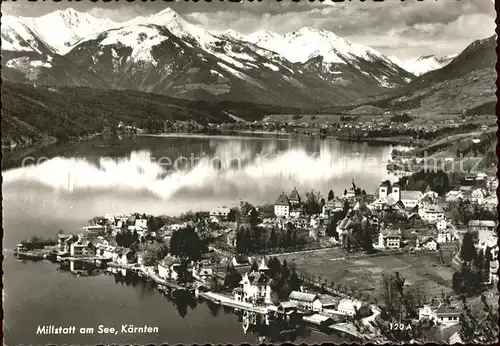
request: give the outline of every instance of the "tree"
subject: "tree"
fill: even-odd
[[[460,255],[461,259],[467,263],[469,263],[476,258],[476,250],[473,241],[472,234],[468,232],[464,235],[462,245],[460,251]]]
[[[225,277],[224,282],[224,286],[230,289],[233,289],[239,286],[239,284],[242,278],[241,276],[231,263],[227,268]]]
[[[148,246],[143,252],[143,262],[145,266],[156,266],[159,262],[161,260],[166,257],[169,253],[169,249],[167,245],[165,244],[160,244],[162,245],[155,244],[157,245],[148,245]]]
[[[288,281],[289,287],[292,291],[297,290],[301,289],[300,288],[301,281],[296,272],[295,268],[292,268],[292,270]]]
[[[285,279],[288,279],[290,275],[290,269],[289,271],[286,259],[284,259],[281,268],[281,277]]]
[[[239,212],[238,208],[231,208],[229,213],[227,217],[228,221],[233,222],[237,221],[237,220],[239,216]]]
[[[313,190],[310,191],[305,193],[306,199],[304,203],[304,208],[306,212],[310,215],[319,214],[321,211],[321,194],[313,189]]]
[[[368,253],[372,253],[374,249],[373,247],[372,234],[372,228],[370,224],[371,223],[367,223],[363,233],[363,247],[364,251]]]
[[[170,242],[170,249],[172,254],[178,256],[183,259],[186,259],[194,261],[198,261],[201,257],[204,250],[204,245],[196,232],[193,227],[187,226],[186,228],[173,232]]]
[[[464,263],[460,271],[453,274],[452,279],[452,287],[455,293],[460,294],[464,294],[467,296],[472,296],[476,294],[482,287],[484,282],[484,275],[482,272],[475,269]]]
[[[456,224],[460,222],[461,218],[461,216],[458,207],[455,206],[451,208],[449,212],[449,216],[453,223]]]
[[[334,194],[333,190],[330,190],[328,194],[327,201],[330,201],[334,199]]]
[[[256,261],[254,260],[256,259],[254,259],[251,266],[250,271],[258,271],[258,267],[259,267]]]
[[[469,306],[465,303],[460,319],[460,336],[463,342],[469,344],[491,344],[498,343],[499,328],[498,323],[498,311],[489,305],[484,295],[482,295],[481,300],[482,310],[478,312],[475,317]]]
[[[211,278],[210,284],[210,288],[212,292],[219,292],[220,290],[219,284],[218,281],[217,276],[213,275]]]
[[[271,230],[270,239],[270,246],[272,249],[276,249],[278,245],[278,240],[276,232],[274,228]]]

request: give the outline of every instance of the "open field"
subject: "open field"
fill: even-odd
[[[438,265],[438,253],[396,254],[376,257],[370,256],[359,258],[345,259],[339,249],[312,252],[280,256],[281,260],[285,257],[288,263],[294,263],[299,271],[304,270],[311,274],[347,287],[347,294],[353,289],[364,296],[368,295],[372,298],[381,299],[382,274],[391,274],[398,271],[408,285],[419,285],[429,300],[433,297],[440,297],[443,292],[447,293],[451,291],[451,281],[454,268]]]

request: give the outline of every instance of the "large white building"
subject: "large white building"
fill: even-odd
[[[401,245],[401,231],[399,230],[381,230],[379,233],[378,243],[376,247],[380,249],[399,249]]]
[[[292,291],[289,295],[288,297],[289,301],[299,308],[306,310],[313,310],[313,305],[314,301],[318,298],[318,294],[304,292],[296,291]]]
[[[282,193],[278,198],[275,203],[274,208],[274,213],[277,217],[281,217],[288,218],[290,215],[290,206],[291,206],[290,202],[288,198],[284,192],[282,192]]]
[[[266,264],[264,258],[263,258],[257,271],[253,271],[249,273],[246,273],[240,282],[239,286],[233,290],[233,295],[235,300],[244,302],[255,303],[264,302],[262,303],[271,304],[271,284],[272,280],[266,273],[269,269]]]
[[[213,217],[219,218],[223,220],[227,219],[228,216],[230,212],[230,208],[224,206],[220,206],[211,210],[210,211],[210,216]]]
[[[445,213],[442,207],[438,205],[430,205],[426,206],[422,207],[424,208],[419,208],[418,213],[421,218],[425,221],[429,222],[430,223],[436,223],[441,220],[444,220],[445,214]]]
[[[356,314],[356,310],[360,309],[362,305],[361,301],[345,298],[341,300],[340,301],[338,305],[337,310],[340,314],[349,316],[353,316]]]
[[[441,304],[436,305],[425,305],[419,309],[419,320],[426,319],[432,320],[434,323],[438,324],[451,325],[458,324],[459,322],[461,312],[453,307]]]
[[[410,209],[415,208],[418,204],[419,200],[424,197],[423,196],[422,192],[418,191],[407,190],[403,190],[400,195],[400,199],[399,199],[404,205],[407,210]]]
[[[390,208],[399,208],[401,204],[404,209],[409,210],[416,207],[421,199],[425,196],[421,191],[402,190],[398,184],[389,185],[385,183],[380,185],[379,190],[378,199],[370,205],[370,209],[380,210]]]

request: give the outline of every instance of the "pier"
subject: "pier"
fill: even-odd
[[[245,302],[237,301],[224,295],[218,293],[210,292],[199,292],[199,296],[206,299],[225,306],[239,309],[260,314],[267,315],[268,312],[267,307],[261,306],[255,306],[249,303]]]

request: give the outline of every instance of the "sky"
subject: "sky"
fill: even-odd
[[[405,60],[433,54],[439,57],[458,53],[475,40],[493,36],[496,27],[493,0],[387,0],[383,2],[353,0],[342,2],[325,1],[312,3],[304,0],[297,3],[291,0],[270,0],[236,3],[214,1],[208,2],[201,0],[197,3],[180,1],[172,2],[159,0],[152,2],[144,1],[128,2],[124,0],[119,1],[99,2],[83,0],[79,2],[62,1],[58,2],[47,1],[29,2],[25,0],[2,2],[2,14],[37,17],[59,9],[71,8],[86,12],[96,17],[107,18],[117,22],[129,20],[139,15],[153,14],[170,7],[191,23],[200,25],[209,30],[222,31],[230,29],[246,34],[260,30],[270,30],[283,34],[305,26],[329,30],[352,41],[377,49],[386,55]]]

